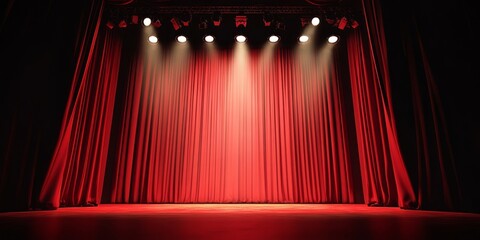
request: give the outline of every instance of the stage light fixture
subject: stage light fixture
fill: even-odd
[[[310,38],[306,35],[303,35],[299,37],[299,41],[302,43],[304,43],[308,41],[309,39]]]
[[[161,19],[157,19],[151,24],[155,27],[158,28],[162,26],[162,24],[160,20]]]
[[[263,15],[263,22],[265,27],[267,27],[271,26],[272,20],[273,22],[273,17],[271,13],[267,12]]]
[[[237,15],[235,18],[235,22],[237,29],[240,26],[242,26],[246,28],[247,26],[247,16],[243,15]]]
[[[179,18],[183,26],[188,27],[186,26],[190,26],[189,25],[192,20],[192,14],[189,12],[185,11],[181,13],[180,18]]]
[[[284,34],[285,26],[285,25],[282,21],[276,20],[275,19],[272,23],[272,27],[269,29],[269,33],[267,33],[271,36],[268,38],[269,42],[270,42],[274,43],[279,41],[281,37],[280,36]]]
[[[242,43],[246,41],[246,37],[243,35],[237,35],[236,37],[236,41],[240,43]]]
[[[325,21],[330,25],[334,26],[338,26],[339,19],[338,18],[336,13],[334,12],[326,12],[325,15]]]
[[[180,35],[177,37],[177,41],[180,43],[185,43],[187,40],[186,36],[182,35]]]
[[[311,21],[312,25],[314,26],[318,26],[320,23],[320,18],[318,17],[313,17]]]
[[[204,19],[200,21],[198,25],[198,28],[202,30],[205,29],[209,28],[208,27],[208,21]]]
[[[144,26],[150,26],[152,22],[151,18],[147,17],[146,16],[143,20],[143,22],[142,22]]]
[[[310,19],[307,17],[301,17],[300,20],[302,29],[304,27],[310,23]]]
[[[338,36],[334,35],[333,35],[328,38],[328,42],[333,44],[334,43],[338,42],[339,38]]]
[[[135,24],[134,25],[138,24],[139,16],[135,14],[134,13],[131,17],[131,24]]]
[[[277,35],[272,35],[269,37],[269,41],[273,43],[278,42],[279,38]]]
[[[180,30],[178,29],[182,28],[183,25],[179,19],[175,17],[174,17],[170,19],[170,21],[175,31]]]
[[[347,25],[348,21],[346,17],[342,17],[339,22],[338,25],[338,29],[343,30],[344,30]]]
[[[209,43],[213,42],[214,41],[214,37],[211,35],[206,35],[204,38],[205,41]]]
[[[120,28],[126,28],[127,27],[127,23],[126,20],[123,19],[119,21],[118,26]]]
[[[123,15],[119,18],[117,26],[120,28],[126,28],[128,25],[127,21],[128,17],[127,15],[123,14],[121,14]]]
[[[354,19],[351,19],[349,22],[351,28],[355,29],[356,28],[359,26],[359,22]]]
[[[158,42],[158,38],[157,37],[152,35],[151,37],[150,35],[148,39],[150,43],[157,43]]]
[[[284,31],[286,28],[286,26],[284,22],[282,21],[275,20],[273,24],[273,25],[275,29],[275,30],[280,31]]]
[[[113,29],[115,26],[116,25],[112,22],[114,21],[109,20],[106,22],[106,26],[110,29]]]
[[[235,38],[237,41],[238,42],[245,42],[246,40],[246,35],[245,37],[246,31],[246,24],[241,23],[237,25],[237,29],[236,30],[237,34]]]
[[[222,20],[222,16],[220,12],[216,11],[215,11],[212,16],[212,19],[214,26],[220,26]]]

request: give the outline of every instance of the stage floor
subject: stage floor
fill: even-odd
[[[96,207],[74,207],[48,211],[0,212],[0,239],[132,239],[136,240],[145,239],[277,239],[405,239],[411,240],[422,239],[480,239],[480,214],[470,213],[406,210],[395,207],[371,207],[361,204],[102,204]]]

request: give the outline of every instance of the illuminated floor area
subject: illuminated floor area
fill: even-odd
[[[63,208],[52,211],[37,211],[0,213],[0,239],[173,239],[406,239],[410,240],[421,239],[480,239],[480,214],[410,210],[388,207],[370,207],[360,204],[102,204],[97,207]]]

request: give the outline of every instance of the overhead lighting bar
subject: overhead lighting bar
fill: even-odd
[[[123,9],[124,12],[129,10],[137,14],[143,10],[140,9],[146,9],[143,11],[155,11],[156,14],[174,14],[179,15],[187,12],[190,14],[200,14],[209,15],[214,13],[231,14],[235,15],[242,14],[249,15],[253,14],[264,15],[265,13],[277,15],[282,14],[308,15],[315,16],[323,12],[330,11],[339,11],[341,7],[337,4],[326,4],[319,6],[311,7],[313,6],[291,6],[287,5],[283,6],[166,6],[162,5],[161,1],[157,4],[153,1],[148,1],[151,3],[141,4],[137,4],[136,8],[132,9],[126,6],[119,5],[115,6],[112,5],[107,7],[114,9]],[[349,8],[350,12],[361,12],[361,8],[354,10]]]
[[[351,16],[360,16],[364,14],[361,9],[357,7],[347,7],[341,6],[337,3],[323,4],[312,6],[291,6],[287,5],[273,6],[166,6],[149,1],[149,3],[138,4],[133,8],[128,6],[118,5],[108,5],[106,11],[113,12],[112,17],[125,16],[124,20],[129,19],[126,24],[136,24],[139,16],[147,16],[154,17],[152,14],[159,16],[175,16],[170,20],[175,30],[180,28],[189,26],[193,17],[200,14],[204,19],[207,15],[209,23],[215,26],[220,26],[223,15],[245,16],[258,15],[263,17],[263,26],[270,27],[275,25],[276,18],[271,16],[293,15],[300,16],[302,21],[302,25],[304,28],[307,24],[318,25],[325,20],[327,24],[332,25],[342,30],[349,28],[353,29],[359,27],[359,22]],[[125,23],[120,25],[114,23],[114,27],[125,27]],[[166,22],[161,22],[157,21],[157,28],[159,24],[165,25]],[[156,19],[150,19],[151,26]],[[329,18],[332,15],[337,17],[333,19]],[[117,19],[110,19],[115,23]],[[131,23],[129,18],[132,18]]]

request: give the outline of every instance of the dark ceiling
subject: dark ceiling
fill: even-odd
[[[108,2],[112,4],[123,5],[129,4],[148,5],[178,6],[233,6],[254,6],[258,5],[287,6],[291,5],[296,6],[330,6],[335,5],[346,4],[350,5],[353,0],[109,0]]]
[[[286,7],[291,6],[299,6],[319,8],[332,7],[337,7],[353,9],[359,9],[360,4],[360,0],[109,0],[106,2],[110,5],[123,6],[151,7],[182,6],[241,6],[255,6],[259,7],[266,6],[275,6],[279,7],[284,6]]]
[[[360,0],[272,0],[186,0],[108,0],[107,8],[134,9],[138,12],[151,11],[149,12],[175,13],[187,10],[193,13],[203,13],[217,11],[234,13],[243,12],[247,14],[254,14],[257,12],[263,12],[267,11],[278,14],[310,14],[315,11],[358,12],[359,8],[357,4]]]

